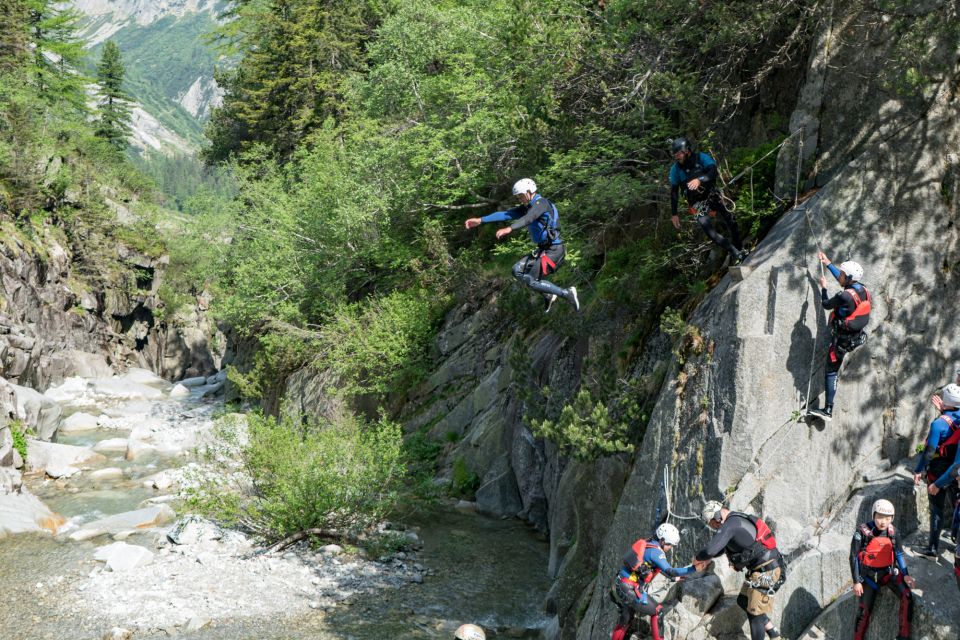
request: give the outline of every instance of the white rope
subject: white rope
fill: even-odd
[[[689,516],[683,516],[673,512],[671,506],[671,494],[672,490],[669,464],[664,466],[663,479],[666,502],[666,506],[668,518],[672,516],[677,519],[682,520],[690,520],[699,519],[699,516],[695,515]]]

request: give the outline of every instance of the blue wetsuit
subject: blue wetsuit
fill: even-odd
[[[651,628],[655,640],[660,640],[660,620],[662,608],[646,591],[650,582],[659,572],[674,578],[690,575],[696,572],[693,565],[676,569],[670,564],[656,539],[636,541],[627,552],[624,558],[624,562],[614,582],[614,590],[619,608],[619,619],[611,637],[617,640],[623,640],[635,614],[650,616]],[[636,558],[640,544],[646,544],[642,560]]]
[[[516,230],[527,227],[532,241],[537,245],[537,249],[532,253],[523,257],[512,268],[513,276],[531,289],[546,296],[568,297],[569,291],[543,278],[557,271],[565,256],[565,249],[559,233],[559,217],[555,205],[545,198],[536,193],[528,205],[523,205],[504,211],[499,211],[480,218],[482,223],[513,221],[509,228]]]

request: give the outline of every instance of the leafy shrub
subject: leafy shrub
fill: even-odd
[[[462,498],[472,498],[480,485],[480,478],[473,472],[469,468],[463,458],[456,458],[453,463],[452,468],[452,474],[450,486],[450,492],[452,496]]]
[[[9,424],[13,440],[13,446],[15,450],[17,450],[23,460],[27,461],[27,452],[28,448],[26,439],[26,435],[28,430],[25,426],[22,421],[16,420]]]
[[[531,421],[531,430],[538,437],[548,438],[557,444],[565,454],[571,455],[580,460],[591,460],[600,456],[633,451],[633,446],[628,440],[631,419],[637,418],[630,411],[622,421],[613,417],[604,402],[596,401],[588,390],[581,389],[571,403],[564,406],[559,417],[556,421],[545,419],[541,421]]]
[[[397,486],[405,474],[401,448],[401,431],[398,425],[384,421],[367,425],[352,417],[346,417],[335,422],[298,425],[288,418],[278,419],[250,414],[245,430],[239,422],[229,422],[220,430],[217,443],[206,451],[206,461],[212,464],[211,471],[198,479],[196,486],[188,492],[190,507],[229,524],[241,525],[271,541],[311,528],[320,528],[345,534],[364,530],[379,521],[395,505]]]

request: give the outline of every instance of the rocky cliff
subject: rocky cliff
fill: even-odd
[[[806,74],[790,124],[796,135],[782,148],[777,175],[782,197],[792,202],[799,161],[802,199],[779,220],[747,262],[750,272],[741,282],[724,276],[688,318],[686,336],[676,345],[656,329],[643,330],[638,353],[624,370],[614,355],[626,342],[624,319],[612,312],[590,330],[559,313],[550,330],[527,328],[505,309],[503,293],[492,290],[450,312],[438,336],[434,373],[402,404],[407,429],[447,443],[446,472],[457,466],[476,475],[477,508],[490,515],[523,517],[550,537],[552,589],[545,605],[554,618],[549,637],[607,639],[617,611],[606,593],[626,545],[652,529],[662,470],[671,469],[672,520],[685,531],[674,560],[684,563],[711,535],[699,521],[677,518],[697,514],[706,499],[725,499],[732,507],[759,513],[772,523],[790,566],[790,578],[777,596],[775,617],[787,637],[846,637],[850,612],[847,554],[854,525],[867,518],[871,501],[881,495],[897,503],[899,529],[908,534],[926,526],[926,498],[916,494],[903,467],[933,416],[927,400],[960,356],[953,333],[960,260],[957,153],[960,142],[956,41],[932,31],[926,43],[938,70],[913,87],[898,86],[877,69],[889,67],[903,38],[903,20],[921,22],[940,15],[947,3],[930,2],[890,14],[856,3],[827,11],[812,40]],[[635,454],[579,462],[566,457],[550,442],[534,437],[527,420],[571,398],[597,364],[653,408]],[[862,263],[874,302],[869,342],[849,356],[842,372],[834,420],[827,424],[800,420],[804,407],[822,395],[823,367],[830,332],[819,302],[819,248],[838,261],[854,259]],[[687,584],[669,637],[742,637],[745,617],[733,603],[740,578],[720,565],[717,578]],[[956,609],[928,604],[957,596],[947,568],[921,570],[916,638],[954,638],[958,633]],[[331,410],[331,400],[301,374],[289,383],[287,395],[301,412]],[[871,633],[881,636],[885,612]]]

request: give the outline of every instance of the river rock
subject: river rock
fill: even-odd
[[[205,519],[194,516],[189,516],[176,524],[167,534],[167,539],[175,544],[184,546],[195,545],[204,542],[221,540],[224,532],[215,524]]]
[[[170,391],[169,396],[172,398],[181,398],[190,396],[191,393],[189,388],[182,384],[178,382]]]
[[[681,602],[685,608],[701,616],[710,610],[723,594],[723,590],[720,580],[716,575],[709,574],[700,578],[688,579],[681,583]]]
[[[42,532],[55,533],[65,523],[65,519],[52,511],[36,497],[24,489],[19,492],[0,494],[0,538],[5,534],[14,534],[34,532]]]
[[[112,480],[118,480],[123,478],[123,469],[114,467],[95,470],[88,475],[91,480],[105,481]]]
[[[99,453],[105,453],[126,452],[129,445],[128,439],[124,438],[110,438],[101,441],[94,445],[93,450]]]
[[[68,465],[62,465],[54,464],[52,465],[48,465],[44,470],[45,474],[51,478],[55,479],[68,478],[81,472],[79,468]]]
[[[343,553],[343,549],[340,545],[334,544],[329,544],[320,548],[320,552],[328,556],[334,556],[339,555]]]
[[[93,382],[93,386],[94,392],[98,395],[113,399],[129,400],[134,399],[158,399],[163,397],[163,392],[159,389],[122,378],[112,378],[108,379],[99,379]]]
[[[79,412],[73,414],[62,420],[59,429],[60,432],[65,433],[94,430],[98,427],[98,418],[90,414],[83,412]]]
[[[28,438],[27,465],[28,470],[42,471],[48,468],[81,467],[85,464],[91,464],[103,461],[104,457],[88,447],[84,447],[46,442]]]
[[[152,445],[136,440],[129,440],[126,452],[126,459],[129,461],[133,461],[147,454],[154,452],[157,448]]]
[[[11,384],[10,388],[14,391],[18,417],[34,430],[38,439],[47,441],[51,439],[56,432],[62,413],[62,409],[59,404],[37,391],[26,387]]]
[[[114,515],[86,524],[76,531],[70,534],[69,538],[76,541],[89,539],[104,535],[112,534],[131,529],[146,529],[160,526],[175,519],[177,515],[168,505],[163,504]]]
[[[15,468],[8,466],[0,466],[0,495],[5,495],[11,493],[19,492],[22,485],[22,474]]]
[[[112,571],[127,571],[150,564],[153,560],[154,554],[145,548],[138,545],[132,545],[119,541],[100,548],[94,554],[95,559],[106,563],[107,568]]]
[[[219,383],[227,381],[227,373],[226,369],[224,369],[211,376],[206,379],[206,384],[211,385],[215,385]]]
[[[44,395],[49,399],[55,402],[67,404],[72,404],[83,398],[87,397],[93,388],[93,383],[89,380],[78,377],[65,378],[59,385],[47,389]]]
[[[188,388],[192,388],[202,386],[207,384],[207,378],[202,376],[196,377],[187,378],[180,380],[178,384]]]
[[[170,488],[173,484],[173,480],[170,473],[163,471],[143,479],[142,483],[144,487],[161,491],[164,491]]]

